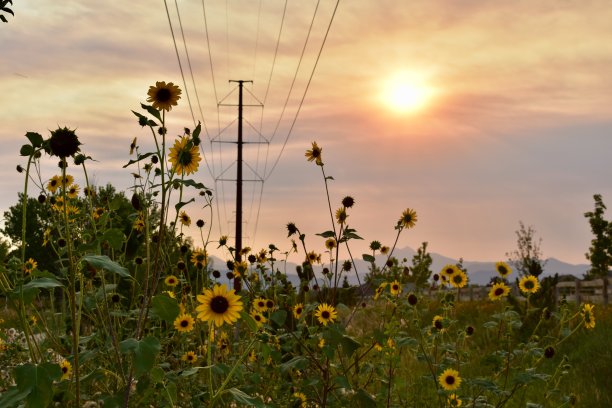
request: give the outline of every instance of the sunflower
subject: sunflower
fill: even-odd
[[[382,294],[385,288],[388,284],[387,282],[384,282],[379,285],[379,287],[375,290],[374,299],[375,300],[377,300],[380,295]]]
[[[80,149],[79,147],[81,144],[74,130],[66,128],[59,128],[51,132],[51,136],[47,141],[47,145],[45,148],[46,152],[53,156],[54,155],[63,158],[76,154]]]
[[[343,225],[345,223],[348,216],[345,207],[341,207],[336,211],[335,216],[338,223],[339,224]]]
[[[504,262],[498,262],[495,264],[496,270],[501,277],[504,278],[510,274],[511,274],[512,270],[508,264]]]
[[[180,98],[181,91],[178,86],[174,85],[171,81],[167,85],[165,81],[157,81],[155,85],[149,87],[147,102],[152,103],[153,109],[171,111],[172,106],[176,106],[178,101]]]
[[[98,207],[94,210],[93,215],[94,220],[97,220],[104,214],[105,210],[105,209],[101,207]]]
[[[266,306],[267,310],[271,311],[272,310],[275,308],[275,304],[273,300],[271,299],[266,299]]]
[[[453,391],[459,388],[461,383],[461,379],[457,370],[451,369],[446,369],[438,378],[439,383],[445,390],[449,391]]]
[[[23,269],[24,267],[24,272],[26,275],[30,275],[37,267],[37,263],[33,258],[29,258],[24,264]]]
[[[294,392],[293,396],[295,399],[295,403],[291,406],[296,406],[302,408],[306,408],[307,406],[307,399],[304,393],[298,392]]]
[[[306,262],[307,262],[312,265],[313,264],[317,262],[320,257],[321,256],[316,253],[317,252],[311,251],[307,253],[306,258]]]
[[[415,224],[417,220],[417,215],[415,210],[408,208],[404,210],[397,224],[399,228],[404,228],[408,229],[414,227]]]
[[[584,304],[583,307],[582,311],[582,315],[584,320],[585,326],[588,329],[593,329],[595,326],[595,318],[593,310],[594,309],[594,305],[588,304]]]
[[[178,285],[179,281],[177,277],[174,275],[168,275],[164,280],[165,285],[170,287],[174,287]]]
[[[69,379],[71,375],[72,371],[72,366],[70,362],[65,359],[60,362],[60,367],[62,374],[61,380]]]
[[[433,317],[432,324],[433,328],[440,332],[444,331],[444,319],[442,316],[438,315],[437,315]]]
[[[265,298],[257,297],[258,298],[254,299],[252,307],[253,306],[257,311],[261,312],[263,312],[267,311],[266,304],[266,300]]]
[[[175,319],[173,324],[176,330],[180,332],[187,333],[192,331],[194,327],[194,318],[190,314],[182,313]]]
[[[133,229],[137,231],[138,232],[143,232],[145,228],[145,224],[144,217],[141,215],[139,215],[134,222],[133,227]]]
[[[190,226],[191,222],[191,219],[185,211],[182,211],[179,216],[179,220],[181,224],[187,226],[187,227]]]
[[[328,238],[325,242],[325,247],[330,251],[337,247],[337,243],[335,239],[336,238]]]
[[[450,407],[460,407],[462,404],[462,400],[454,393],[450,395],[449,395],[447,400],[449,408]]]
[[[197,361],[197,355],[192,351],[187,351],[181,358],[181,360],[188,363],[193,364]]]
[[[380,249],[380,253],[384,255],[387,255],[389,253],[390,249],[390,247],[385,245],[386,246],[381,246]]]
[[[207,255],[205,251],[201,249],[196,249],[192,251],[191,260],[192,264],[198,268],[200,268],[204,267],[207,263]]]
[[[73,184],[69,186],[66,192],[66,195],[70,198],[72,199],[77,198],[79,191],[79,187],[77,184]]]
[[[507,285],[502,282],[493,285],[490,290],[488,295],[491,300],[500,300],[508,295],[510,291],[510,289]]]
[[[441,269],[440,274],[440,275],[444,277],[448,280],[456,273],[460,271],[460,269],[454,264],[447,264]]]
[[[450,278],[450,282],[452,286],[456,288],[460,288],[464,287],[467,283],[468,279],[467,276],[464,271],[460,270],[459,269],[458,273],[453,274]]]
[[[394,280],[390,285],[390,291],[391,295],[396,296],[398,296],[402,291],[402,285],[396,280]]]
[[[527,276],[524,276],[519,282],[519,287],[521,291],[527,294],[531,294],[535,293],[539,290],[540,286],[538,280],[535,276],[531,275]]]
[[[174,146],[170,149],[169,156],[169,160],[175,173],[182,175],[187,175],[197,172],[201,158],[198,147],[187,137],[182,137],[176,140]]]
[[[306,151],[305,156],[306,157],[308,161],[315,161],[317,165],[321,166],[323,165],[322,158],[322,148],[319,147],[316,142],[312,142],[312,149]]]
[[[66,174],[64,178],[60,177],[60,180],[62,188],[64,188],[73,184],[74,183],[74,179],[72,175]]]
[[[197,300],[202,304],[196,307],[198,313],[197,317],[204,321],[212,321],[218,328],[225,323],[232,324],[240,318],[239,312],[243,309],[242,302],[240,296],[236,295],[233,289],[228,292],[227,287],[224,283],[223,285],[216,285],[211,289],[206,289],[202,295],[197,295]]]
[[[230,350],[230,343],[228,334],[226,332],[222,332],[219,336],[218,340],[217,341],[217,348],[224,354],[229,354]]]
[[[325,326],[329,323],[334,321],[337,317],[337,313],[334,307],[325,303],[323,303],[318,305],[315,313],[315,317],[317,317],[318,321]]]
[[[56,175],[49,180],[47,184],[47,188],[51,193],[55,193],[60,186],[61,184],[61,177]]]
[[[300,319],[301,316],[303,312],[304,308],[302,303],[297,303],[293,308],[293,315],[296,319]]]
[[[252,310],[250,314],[251,316],[255,321],[258,327],[264,326],[262,325],[265,324],[267,320],[263,314],[256,310]]]

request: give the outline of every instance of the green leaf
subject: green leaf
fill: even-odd
[[[27,395],[25,398],[27,406],[36,407],[46,407],[51,403],[53,396],[53,380],[59,380],[62,374],[58,364],[50,363],[43,363],[39,365],[25,364],[15,368],[15,379],[21,395]]]
[[[498,325],[498,323],[494,321],[488,321],[490,322],[485,322],[483,325],[484,328],[489,329],[496,328]]]
[[[194,200],[196,199],[192,198],[188,201],[184,202],[179,202],[176,204],[175,205],[175,209],[177,212],[184,206],[190,203],[196,201]]]
[[[358,341],[351,337],[346,335],[344,335],[341,340],[340,343],[342,345],[342,349],[345,356],[348,357],[352,356],[354,353],[361,345]]]
[[[141,102],[141,106],[144,110],[145,108],[149,113],[155,117],[161,122],[161,117],[159,111],[152,106],[143,104]]]
[[[165,377],[165,373],[163,369],[161,367],[157,366],[151,370],[150,375],[152,382],[156,384],[161,382],[164,378]]]
[[[122,247],[125,239],[125,235],[122,230],[116,228],[112,228],[105,231],[102,236],[102,241],[107,241],[111,248],[119,251]]]
[[[151,302],[152,308],[152,313],[156,316],[165,321],[171,323],[176,319],[180,312],[180,309],[177,300],[165,295],[158,295],[153,297]]]
[[[139,376],[148,372],[151,370],[155,363],[155,359],[161,348],[161,344],[157,338],[150,336],[140,341],[133,338],[126,339],[119,344],[120,351],[124,354],[131,354],[133,357],[133,362],[136,376]]]
[[[122,167],[125,168],[126,168],[132,164],[137,163],[155,154],[154,152],[150,152],[143,154],[139,154],[137,158],[133,160],[131,160],[126,164]]]
[[[31,281],[23,285],[24,290],[32,288],[46,288],[63,287],[63,284],[55,279],[46,277],[47,278],[38,278]]]
[[[252,316],[244,311],[240,311],[241,320],[243,320],[246,324],[250,331],[255,332],[257,332],[258,329],[256,321],[254,320]]]
[[[34,148],[30,145],[22,145],[20,152],[21,156],[31,156],[34,152]]]
[[[325,231],[325,232],[314,234],[325,238],[335,237],[335,235],[333,231]]]
[[[229,393],[237,403],[244,404],[248,406],[253,406],[261,408],[267,407],[267,405],[263,403],[260,398],[253,397],[236,388],[231,388],[224,391],[224,393]]]
[[[127,278],[131,278],[131,276],[126,268],[123,267],[105,255],[86,255],[81,258],[81,261],[85,262],[97,269],[103,269],[116,274],[122,277]]]
[[[195,128],[192,133],[192,137],[195,139],[199,138],[199,135],[201,131],[201,123],[202,122],[198,121],[198,125]]]
[[[362,240],[363,238],[356,234],[356,231],[353,229],[349,229],[347,228],[344,233],[343,235],[343,239],[347,240],[350,239],[358,239]]]
[[[398,347],[407,346],[416,346],[418,345],[418,341],[416,339],[408,337],[404,337],[396,340],[396,344]]]
[[[363,254],[362,257],[363,260],[367,262],[374,263],[375,261],[375,257],[369,254]]]
[[[286,320],[287,316],[287,312],[288,311],[280,309],[282,310],[278,310],[271,314],[270,319],[272,321],[279,326],[283,326]]]
[[[368,408],[372,407],[373,408],[377,406],[376,401],[368,392],[362,389],[358,389],[355,393],[352,401],[357,407],[364,408]]]
[[[206,189],[205,185],[199,182],[197,182],[191,179],[186,179],[181,181],[180,182],[184,185],[189,187],[193,187],[199,189]]]
[[[33,132],[27,132],[25,136],[27,137],[34,148],[37,148],[42,146],[43,142],[43,138],[39,133]]]
[[[308,365],[308,361],[305,357],[301,356],[297,356],[279,366],[282,372],[286,372],[295,369],[301,370],[305,369]]]
[[[350,384],[348,380],[345,376],[338,376],[334,378],[334,383],[340,387],[345,389],[350,390],[351,388]]]

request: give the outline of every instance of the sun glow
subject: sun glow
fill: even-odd
[[[380,99],[391,110],[398,113],[412,113],[420,111],[429,105],[434,94],[433,88],[428,84],[424,78],[417,75],[403,72],[395,75],[389,79],[383,84],[383,88]]]

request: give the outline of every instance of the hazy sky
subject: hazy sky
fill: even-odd
[[[245,103],[265,102],[264,108],[250,107],[245,110],[245,140],[271,143],[246,145],[245,177],[264,179],[259,218],[257,212],[262,182],[245,183],[246,244],[259,249],[273,242],[282,250],[289,247],[284,224],[293,220],[306,235],[309,248],[323,252],[323,239],[314,234],[331,228],[321,170],[303,156],[313,140],[322,146],[326,173],[331,176],[330,193],[334,211],[344,195],[352,195],[358,204],[349,211],[349,224],[369,243],[374,238],[390,246],[395,236],[394,225],[406,206],[418,211],[418,226],[401,236],[398,246],[418,247],[425,240],[433,252],[468,260],[500,260],[514,247],[519,220],[536,229],[545,256],[582,264],[592,236],[584,212],[593,209],[592,194],[601,193],[606,203],[612,204],[612,29],[612,9],[608,0],[460,1],[341,0],[300,114],[277,164],[273,167],[291,126],[337,1],[321,0],[315,16],[316,1],[289,0],[275,60],[275,51],[285,4],[282,0],[177,1],[193,74],[192,82],[174,0],[168,5],[195,119],[206,123],[204,150],[208,163],[201,166],[196,179],[215,189],[219,200],[213,221],[198,203],[187,208],[190,215],[213,223],[212,239],[222,232],[233,236],[233,183],[213,180],[235,177],[235,145],[218,142],[236,139],[236,107],[216,107],[217,101],[235,105],[238,96],[228,79],[254,80],[245,93]],[[38,131],[46,137],[57,125],[76,128],[85,152],[97,160],[89,169],[98,186],[111,182],[122,190],[132,185],[131,170],[121,168],[129,159],[129,144],[136,135],[142,153],[153,147],[150,135],[139,127],[130,110],[139,110],[149,86],[159,80],[172,81],[184,89],[163,1],[19,0],[12,6],[16,16],[0,26],[0,135],[4,145],[0,152],[0,210],[14,204],[24,182],[14,167],[24,161],[17,155],[26,131]],[[184,126],[194,127],[185,91],[181,100],[169,116],[169,136],[178,135]],[[389,105],[390,86],[414,96],[415,109],[400,112]],[[58,171],[54,160],[47,160],[42,175],[48,179]],[[363,253],[365,246],[356,245],[353,254]],[[303,47],[312,20],[309,42]],[[297,70],[292,93],[287,96]]]

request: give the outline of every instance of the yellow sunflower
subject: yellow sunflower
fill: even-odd
[[[402,285],[396,280],[394,280],[390,285],[390,291],[391,295],[396,296],[398,296],[402,291]]]
[[[69,186],[66,192],[66,194],[69,198],[73,199],[78,197],[79,190],[79,186],[77,184],[73,184]]]
[[[384,291],[385,287],[389,284],[386,282],[384,282],[379,285],[379,287],[375,290],[374,299],[375,300],[377,300]]]
[[[178,278],[174,275],[168,275],[164,280],[165,285],[170,286],[168,287],[173,287],[177,286],[179,282]]]
[[[468,282],[468,278],[464,271],[460,270],[459,269],[458,273],[453,274],[450,278],[450,282],[452,286],[456,288],[460,288],[464,287],[467,283]]]
[[[24,267],[24,272],[26,275],[30,275],[37,267],[37,263],[33,258],[29,258],[24,264],[23,269]]]
[[[47,188],[51,193],[55,193],[60,186],[61,184],[61,177],[56,175],[51,178],[47,184]]]
[[[387,255],[389,253],[390,249],[390,247],[388,246],[381,246],[380,249],[380,253],[384,255]]]
[[[511,274],[512,270],[508,264],[504,262],[498,262],[495,264],[496,270],[501,277],[504,278],[510,274]]]
[[[345,223],[348,216],[345,207],[341,207],[336,211],[335,215],[337,222],[342,225]]]
[[[404,210],[397,224],[398,226],[399,227],[408,229],[414,227],[415,224],[417,220],[417,215],[415,210],[408,208]]]
[[[488,295],[491,300],[500,300],[505,297],[510,293],[510,288],[505,284],[501,282],[493,285],[490,290]]]
[[[437,315],[433,317],[432,324],[433,328],[440,332],[444,331],[444,319],[442,316],[438,315]]]
[[[325,242],[325,247],[330,251],[337,247],[337,243],[335,239],[336,238],[328,238]]]
[[[582,315],[584,320],[585,326],[588,329],[593,329],[595,326],[595,318],[593,308],[594,310],[594,305],[588,304],[584,304],[583,307],[582,311]]]
[[[306,262],[307,262],[312,265],[313,264],[317,262],[320,257],[321,256],[316,253],[317,252],[311,251],[307,253],[306,258]]]
[[[450,395],[449,395],[447,400],[449,408],[450,407],[460,407],[462,404],[462,400],[454,393]]]
[[[205,251],[201,249],[196,249],[192,251],[191,260],[192,264],[198,268],[201,268],[207,265],[207,255]]]
[[[293,396],[297,402],[292,405],[293,406],[297,406],[301,408],[306,408],[307,406],[307,399],[304,393],[298,392],[294,392]]]
[[[206,289],[202,295],[197,295],[197,299],[200,305],[195,308],[198,313],[197,317],[201,320],[206,321],[212,321],[218,327],[226,323],[231,325],[240,318],[239,312],[243,309],[243,305],[240,296],[236,295],[233,289],[228,292],[227,287],[224,283],[223,285],[216,285],[211,289]]]
[[[522,293],[531,294],[535,293],[539,290],[540,286],[538,280],[535,276],[531,275],[527,276],[524,276],[519,282],[519,287]]]
[[[179,216],[179,220],[181,224],[186,226],[190,226],[191,222],[191,219],[188,214],[184,211],[182,211]]]
[[[72,366],[70,362],[65,359],[60,362],[60,368],[62,372],[62,376],[61,379],[64,380],[69,379],[71,375],[72,371]]]
[[[308,161],[315,161],[317,165],[321,166],[323,165],[322,158],[322,148],[319,147],[316,142],[312,142],[312,149],[306,151],[305,156],[306,157]]]
[[[174,326],[177,331],[185,333],[191,332],[193,330],[195,321],[191,314],[183,313],[178,316],[174,321]]]
[[[454,264],[446,264],[441,270],[439,275],[443,276],[449,280],[456,273],[460,271],[460,269]]]
[[[72,175],[66,174],[64,178],[62,179],[61,175],[59,178],[59,179],[61,183],[61,187],[64,188],[73,184],[74,183],[74,179]]]
[[[446,369],[438,378],[439,383],[445,390],[449,391],[453,391],[459,388],[461,383],[461,379],[457,370],[451,369]]]
[[[198,170],[201,159],[198,147],[187,137],[182,137],[176,140],[174,146],[170,149],[169,156],[169,160],[175,173],[182,175],[188,175],[194,173]]]
[[[181,360],[191,364],[194,364],[197,360],[197,355],[192,351],[187,351],[181,358]]]
[[[260,312],[264,312],[267,311],[266,303],[266,299],[261,297],[257,297],[253,302],[253,306],[256,310]]]
[[[150,102],[155,109],[170,111],[172,106],[176,106],[178,101],[180,98],[181,91],[178,86],[174,85],[171,81],[167,85],[165,81],[157,81],[155,86],[149,86],[147,102]]]
[[[138,232],[143,232],[145,228],[145,224],[144,217],[141,215],[140,214],[134,222],[133,227],[134,231],[135,230]]]
[[[265,324],[267,320],[263,314],[262,314],[258,311],[254,309],[255,310],[252,310],[250,314],[251,316],[255,321],[258,327],[264,326],[262,325]]]
[[[302,303],[297,303],[293,308],[293,315],[296,319],[300,319],[301,316],[303,312],[304,308]]]
[[[323,303],[318,305],[315,313],[315,317],[317,317],[318,321],[325,326],[329,323],[334,321],[337,317],[337,313],[334,307],[325,303]]]

